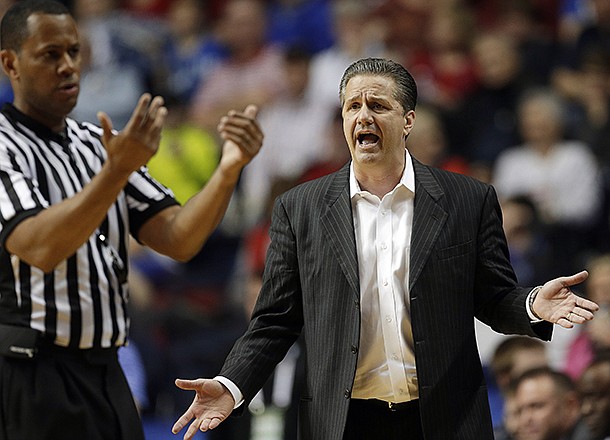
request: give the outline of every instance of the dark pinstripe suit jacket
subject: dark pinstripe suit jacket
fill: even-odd
[[[423,429],[426,440],[493,440],[487,393],[475,339],[474,316],[499,332],[524,334],[550,339],[552,327],[548,322],[531,326],[525,308],[525,298],[530,289],[518,287],[509,261],[498,202],[492,187],[467,177],[428,167],[414,160],[416,184],[409,287]],[[302,440],[340,440],[343,433],[356,366],[360,329],[358,266],[349,193],[349,166],[336,173],[299,186],[279,197],[274,208],[263,286],[249,329],[231,351],[220,374],[230,378],[241,388],[247,402],[253,397],[299,334],[303,333],[307,355],[307,377],[301,400],[299,430]]]

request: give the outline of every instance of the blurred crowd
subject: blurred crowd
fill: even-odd
[[[592,275],[581,293],[610,308],[610,4],[609,0],[71,0],[66,2],[78,20],[83,42],[83,72],[80,97],[72,116],[80,120],[95,120],[99,109],[108,113],[118,129],[125,124],[142,91],[163,95],[170,110],[160,149],[148,166],[152,175],[173,189],[178,200],[184,202],[205,184],[219,160],[220,149],[215,127],[222,114],[252,103],[260,107],[259,119],[266,136],[262,151],[245,170],[224,221],[196,258],[186,264],[171,261],[134,244],[130,276],[133,313],[131,344],[125,358],[143,414],[174,419],[191,398],[173,387],[174,378],[213,377],[235,339],[243,332],[261,281],[271,204],[276,195],[294,185],[338,169],[350,159],[342,134],[337,89],[342,72],[352,61],[368,56],[392,58],[407,67],[417,81],[420,94],[415,127],[407,142],[411,154],[424,163],[467,174],[494,185],[502,205],[511,256],[520,284],[533,286],[547,279],[589,268]],[[206,437],[219,439],[294,438],[289,423],[284,434],[268,418],[262,421],[265,408],[278,409],[290,421],[299,378],[299,346],[244,416],[225,424]],[[556,384],[560,392],[570,392],[589,380],[583,373],[610,348],[610,316],[606,311],[569,338],[564,357],[551,363],[552,372],[534,373],[529,380],[544,379]],[[520,396],[520,386],[490,374],[490,382],[501,389],[495,423],[503,424],[505,396]],[[0,101],[12,100],[9,82],[1,78]],[[593,440],[609,438],[608,421],[598,435]],[[584,410],[590,395],[575,393]],[[606,363],[606,408],[610,394]],[[515,439],[532,438],[514,429]]]

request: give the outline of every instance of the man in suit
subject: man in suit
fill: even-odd
[[[295,340],[302,333],[306,352],[306,377],[300,405],[299,432],[302,440],[406,439],[447,440],[494,439],[485,383],[475,340],[474,316],[501,333],[521,333],[550,340],[553,322],[568,328],[592,318],[597,305],[572,293],[570,287],[585,280],[587,272],[552,280],[536,288],[517,287],[502,229],[500,208],[493,188],[474,179],[425,166],[409,155],[406,141],[414,123],[417,92],[413,78],[403,66],[385,59],[361,59],[347,68],[341,81],[340,92],[344,132],[353,160],[337,172],[299,186],[278,197],[274,207],[263,283],[248,331],[237,342],[216,379],[176,380],[178,388],[197,391],[192,405],[172,428],[175,434],[191,422],[184,439],[191,439],[197,431],[212,429],[251,400]]]

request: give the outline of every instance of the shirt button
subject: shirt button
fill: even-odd
[[[390,315],[386,315],[385,319],[388,323],[392,322],[392,317]]]
[[[388,213],[387,212],[386,210],[382,210],[381,213],[382,216],[384,216]]]
[[[386,248],[387,250],[387,246],[385,242],[382,242],[381,245],[381,249],[385,250]]]
[[[383,286],[387,286],[388,285],[388,281],[387,280],[383,280]]]
[[[399,358],[397,354],[393,354],[392,357],[394,360],[398,360],[398,358]]]

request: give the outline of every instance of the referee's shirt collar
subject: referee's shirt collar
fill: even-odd
[[[411,157],[407,149],[405,149],[405,167],[401,179],[395,187],[403,186],[414,194],[415,194],[415,177],[413,165]],[[353,201],[354,196],[363,192],[355,176],[353,165],[353,160],[350,165],[350,197]]]
[[[67,140],[66,125],[62,132],[58,133],[23,113],[10,103],[5,103],[2,108],[2,113],[10,119],[25,126],[34,132],[41,139],[50,141],[54,141],[62,145],[66,144]]]

